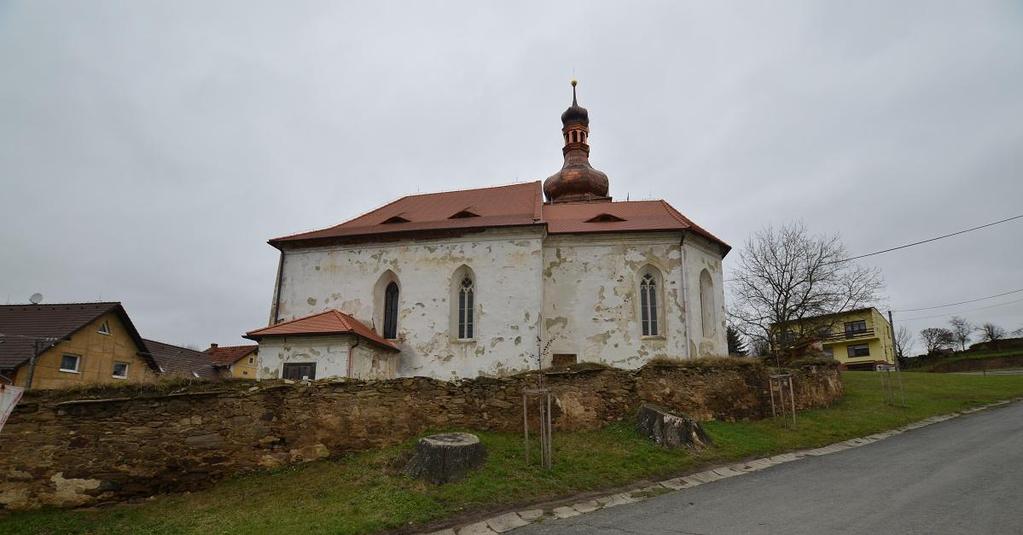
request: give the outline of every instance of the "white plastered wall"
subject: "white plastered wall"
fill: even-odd
[[[690,355],[695,357],[704,356],[727,356],[725,301],[724,303],[722,256],[719,245],[694,234],[687,234],[683,244],[686,265],[687,295],[691,305],[688,316],[691,326],[690,333]],[[710,316],[713,320],[708,329],[704,330],[704,316],[700,300],[701,291],[700,278],[703,270],[707,271],[712,282],[713,312]]]
[[[574,354],[579,362],[599,362],[622,368],[635,368],[656,357],[681,358],[687,356],[682,281],[681,232],[660,233],[559,235],[548,237],[544,244],[544,309],[543,324],[545,340],[551,340],[550,354]],[[643,337],[639,319],[639,280],[646,267],[655,267],[661,275],[660,304],[660,335],[651,337]]]
[[[290,250],[284,254],[279,292],[278,319],[287,320],[330,309],[337,309],[352,315],[379,333],[381,328],[378,285],[383,275],[393,273],[400,288],[397,345],[402,349],[396,373],[401,376],[421,375],[446,379],[484,375],[501,375],[529,369],[536,350],[538,315],[541,309],[542,227],[525,227],[516,229],[495,229],[432,240],[409,240],[386,243],[333,246]],[[459,341],[451,328],[451,286],[456,273],[463,265],[470,267],[475,277],[476,336],[474,340]]]
[[[267,337],[260,340],[260,366],[258,375],[260,379],[278,378],[282,376],[284,363],[316,363],[315,380],[335,377],[349,377],[359,379],[384,379],[396,377],[398,354],[373,345],[365,340],[353,335],[319,336],[308,336]]]
[[[257,378],[263,379],[278,378],[282,376],[283,365],[287,363],[299,363],[316,362],[315,379],[321,379],[331,377],[346,377],[348,373],[348,360],[354,337],[347,335],[337,336],[306,336],[272,337],[264,338],[259,341],[260,366]]]

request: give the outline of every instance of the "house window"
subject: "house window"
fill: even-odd
[[[100,334],[106,335],[110,335],[111,333],[108,322],[107,321],[103,321],[97,331]]]
[[[314,380],[315,378],[316,362],[311,363],[286,363],[283,365],[282,378],[293,380]]]
[[[643,336],[659,336],[657,294],[657,284],[656,280],[652,274],[648,273],[643,276],[640,286],[641,323]]]
[[[248,364],[252,365],[253,363],[254,365],[254,356],[250,356],[249,358],[248,356]]]
[[[114,378],[125,379],[128,377],[128,371],[129,363],[123,362],[114,362],[112,375]]]
[[[461,282],[458,295],[458,339],[470,339],[474,338],[474,284],[472,279],[467,276]]]
[[[384,318],[383,337],[389,339],[397,339],[397,325],[399,288],[393,280],[387,286],[385,290],[384,311]]]
[[[848,351],[848,357],[853,358],[870,356],[869,345],[867,344],[855,344],[853,345],[849,345],[847,349]]]
[[[79,373],[81,357],[77,355],[66,354],[62,356],[60,366],[60,371],[72,373]]]
[[[845,322],[844,325],[844,329],[846,334],[850,336],[865,333],[867,329],[865,320],[857,320],[859,321]]]

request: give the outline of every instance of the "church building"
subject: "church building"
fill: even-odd
[[[544,368],[590,361],[623,368],[636,368],[656,357],[685,358],[727,355],[721,264],[730,247],[662,200],[612,201],[606,174],[590,166],[589,112],[577,103],[574,80],[572,105],[561,115],[564,166],[545,181],[407,196],[333,227],[269,240],[280,253],[269,326],[245,334],[259,343],[259,378],[319,379],[336,376],[368,379],[424,375],[444,379],[504,375],[538,368],[537,355],[542,351]]]

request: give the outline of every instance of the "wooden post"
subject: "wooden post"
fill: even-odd
[[[523,403],[524,425],[524,442],[525,460],[528,465],[529,462],[529,441],[528,418],[528,399],[527,394],[523,391]]]

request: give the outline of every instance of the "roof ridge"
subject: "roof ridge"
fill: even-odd
[[[342,323],[347,329],[354,329],[353,325],[349,322],[350,316],[346,314],[335,308],[330,310],[335,313],[335,315]]]
[[[87,305],[118,305],[123,304],[119,301],[100,301],[88,302],[84,301],[82,302],[52,303],[41,303],[37,304],[29,303],[1,304],[0,307],[51,307],[64,306]]]
[[[516,182],[492,186],[473,188],[463,188],[448,190],[414,194],[404,196],[407,197],[421,197],[454,193],[489,190],[526,186],[534,184],[540,184],[541,180],[533,180],[535,181],[521,182]]]

